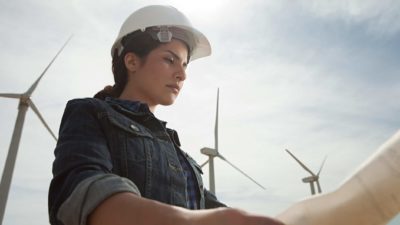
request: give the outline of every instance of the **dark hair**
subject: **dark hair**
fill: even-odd
[[[123,49],[122,53],[118,56],[118,49],[114,50],[112,61],[112,70],[114,77],[115,84],[112,86],[107,86],[96,94],[93,96],[96,98],[103,99],[103,100],[107,97],[112,97],[116,98],[119,97],[124,89],[127,82],[127,71],[124,60],[125,55],[130,52],[135,53],[139,57],[145,62],[147,56],[150,52],[162,44],[158,41],[153,39],[151,35],[146,31],[139,30],[129,34],[122,39],[121,42]]]

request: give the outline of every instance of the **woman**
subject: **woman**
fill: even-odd
[[[55,152],[56,157],[53,166],[54,177],[50,185],[49,196],[49,212],[51,224],[77,225],[160,224],[194,224],[220,225],[227,224],[282,224],[270,218],[248,214],[242,211],[227,208],[212,194],[204,189],[201,177],[201,169],[193,159],[181,150],[177,133],[173,130],[165,127],[166,123],[157,119],[154,115],[157,105],[171,105],[178,95],[186,78],[185,70],[189,61],[209,55],[211,51],[207,38],[193,27],[185,16],[174,8],[167,6],[147,6],[133,13],[124,23],[112,48],[113,70],[115,85],[97,93],[94,98],[72,100],[68,102],[61,122],[59,138]],[[204,209],[221,207],[222,208],[196,211],[188,209]]]

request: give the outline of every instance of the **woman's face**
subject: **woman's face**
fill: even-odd
[[[125,63],[128,73],[128,81],[124,90],[120,97],[120,98],[139,101],[147,103],[151,111],[154,111],[156,105],[171,105],[178,95],[183,85],[186,75],[185,71],[187,64],[188,51],[186,46],[183,42],[173,39],[171,42],[161,45],[149,53],[145,61],[142,60],[133,53],[126,54],[125,59]]]

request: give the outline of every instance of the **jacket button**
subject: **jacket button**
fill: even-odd
[[[139,130],[140,129],[136,126],[132,124],[130,126],[131,129],[138,132]]]

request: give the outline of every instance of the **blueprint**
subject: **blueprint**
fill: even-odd
[[[276,217],[281,220],[287,225],[383,225],[387,223],[400,212],[400,131],[387,141],[346,180],[335,191],[328,193],[315,196],[296,203]]]

